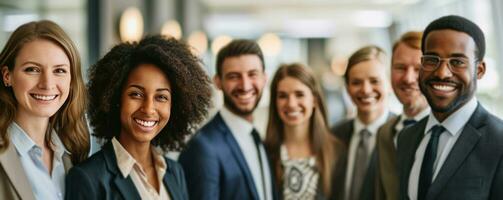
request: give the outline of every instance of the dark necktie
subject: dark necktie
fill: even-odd
[[[407,119],[402,122],[403,124],[403,128],[404,128],[414,125],[416,122],[417,124],[417,121],[413,119]]]
[[[261,141],[260,137],[256,129],[253,129],[251,133],[254,140],[255,146],[257,151],[260,168],[261,176],[261,183],[263,190],[264,199],[267,200],[267,194],[265,182],[265,178],[263,166],[263,162],[260,149]]]
[[[366,129],[360,130],[360,139],[357,146],[354,165],[353,169],[354,169],[353,173],[352,182],[350,190],[350,200],[358,200],[360,196],[362,186],[364,181],[368,166],[368,145],[370,136],[370,132]]]
[[[435,125],[431,130],[431,136],[426,149],[425,152],[422,164],[419,178],[418,193],[418,200],[424,200],[430,186],[432,182],[432,178],[434,173],[434,168],[433,170],[435,160],[437,155],[437,151],[439,140],[441,133],[445,131],[445,128],[439,125]]]

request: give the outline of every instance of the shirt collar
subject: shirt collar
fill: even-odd
[[[456,111],[449,116],[441,123],[437,120],[433,114],[434,113],[430,113],[429,115],[424,134],[428,133],[432,127],[438,124],[442,125],[448,132],[449,133],[454,136],[455,135],[463,128],[477,108],[477,100],[474,96],[472,99]]]
[[[13,122],[14,123],[11,123],[8,129],[11,139],[11,141],[17,150],[21,157],[26,156],[27,156],[29,151],[34,147],[37,145],[35,143],[27,134],[17,123]]]
[[[359,133],[361,130],[366,129],[373,135],[377,134],[377,132],[381,125],[383,125],[387,120],[389,114],[388,110],[385,110],[381,116],[379,117],[374,121],[367,125],[365,125],[357,116],[354,121],[355,133]]]
[[[117,164],[119,169],[121,173],[124,178],[128,176],[131,172],[133,168],[137,161],[128,153],[115,137],[112,140],[113,147],[117,160]]]
[[[428,106],[426,109],[424,109],[413,117],[411,118],[405,115],[404,113],[400,114],[400,117],[398,122],[395,127],[396,127],[397,130],[399,130],[403,128],[403,121],[408,120],[406,119],[416,120],[414,121],[418,122],[422,119],[426,117],[427,117],[431,110]]]
[[[35,147],[39,147],[36,144],[20,126],[15,122],[10,124],[8,132],[10,133],[11,140],[14,145],[21,156],[27,155],[30,150]],[[51,136],[51,147],[55,154],[56,159],[62,158],[64,153],[70,154],[65,147],[56,132],[52,129]]]
[[[139,164],[129,153],[120,143],[115,137],[112,140],[114,150],[117,160],[117,164],[122,175],[125,178],[130,175],[131,171],[133,170],[135,165],[139,168],[141,168]],[[161,150],[155,147],[151,147],[152,151],[151,151],[154,161],[154,166],[159,177],[164,177],[167,168],[167,164],[165,160]]]
[[[249,122],[241,117],[233,113],[224,106],[221,108],[220,113],[223,119],[226,124],[230,129],[233,134],[250,134],[253,128],[254,128],[253,124]]]

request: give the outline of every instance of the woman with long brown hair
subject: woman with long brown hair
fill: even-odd
[[[0,55],[0,64],[2,76],[0,87],[0,186],[0,199],[62,199],[65,190],[64,185],[65,174],[69,168],[87,158],[89,150],[89,136],[85,120],[86,92],[81,73],[80,59],[75,46],[66,33],[55,22],[43,21],[26,23],[15,30],[10,37]]]
[[[287,65],[282,65],[277,71],[272,81],[271,88],[271,97],[269,111],[269,120],[265,144],[273,166],[276,183],[281,189],[280,195],[284,199],[333,199],[336,195],[332,193],[333,181],[337,175],[336,171],[339,164],[339,156],[343,150],[343,146],[329,131],[326,111],[321,89],[313,74],[302,64],[295,63]]]

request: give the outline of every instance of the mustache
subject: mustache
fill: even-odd
[[[437,77],[432,77],[434,78],[427,79],[425,82],[428,84],[433,83],[431,82],[442,83],[453,84],[457,85],[461,84],[459,82],[451,79],[441,79]]]

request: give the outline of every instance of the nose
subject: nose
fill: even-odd
[[[447,61],[443,60],[441,62],[440,60],[440,65],[434,72],[434,73],[438,78],[442,79],[450,77],[453,75],[448,65],[449,65]]]
[[[287,103],[288,107],[295,107],[297,103],[297,101],[295,97],[289,96],[287,100]]]
[[[49,90],[53,88],[54,86],[54,78],[52,74],[53,73],[43,72],[42,72],[39,79],[37,86],[40,89]]]
[[[245,91],[247,91],[251,89],[252,87],[252,82],[251,78],[247,77],[248,76],[243,76],[240,82],[240,88]]]
[[[142,104],[141,111],[146,114],[151,114],[155,113],[155,105],[153,97],[148,97],[150,98],[145,98],[145,99]]]
[[[417,82],[418,77],[418,73],[415,69],[414,66],[409,66],[406,71],[404,75],[403,80],[405,83],[410,84]]]
[[[372,86],[370,82],[368,81],[364,81],[362,84],[362,92],[365,94],[371,93],[372,89]]]

